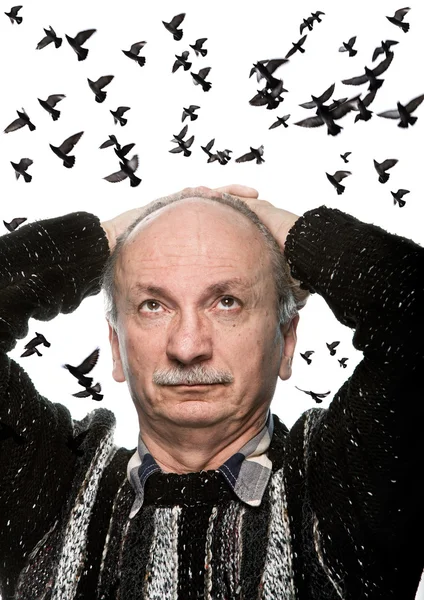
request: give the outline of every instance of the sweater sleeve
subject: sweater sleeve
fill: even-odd
[[[302,288],[322,296],[340,323],[354,329],[353,346],[363,352],[363,358],[349,378],[335,394],[328,409],[313,409],[313,413],[320,413],[311,428],[303,427],[307,451],[305,486],[308,503],[314,517],[314,539],[323,563],[332,566],[329,571],[342,588],[367,585],[367,571],[379,565],[378,571],[392,575],[394,570],[413,569],[416,586],[423,567],[423,549],[412,555],[411,550],[414,541],[422,549],[424,490],[422,482],[424,462],[421,431],[424,412],[420,374],[424,366],[423,335],[420,314],[424,306],[424,248],[409,239],[392,234],[375,225],[364,223],[350,215],[323,205],[301,215],[287,235],[285,252],[293,277],[299,280]],[[350,573],[363,580],[350,581],[346,565],[350,565]],[[405,592],[415,583],[403,582]],[[367,588],[361,587],[361,595]]]
[[[5,566],[12,556],[18,565],[38,541],[43,528],[47,528],[60,512],[75,471],[76,455],[72,443],[75,424],[68,409],[59,403],[54,403],[39,394],[25,370],[6,354],[16,346],[17,339],[24,338],[28,333],[28,320],[32,318],[48,322],[61,312],[70,313],[76,309],[84,298],[100,291],[99,277],[109,253],[109,242],[97,216],[84,212],[77,212],[60,217],[30,223],[0,238],[0,531],[0,580],[6,582],[12,569]],[[42,502],[47,496],[50,501]]]

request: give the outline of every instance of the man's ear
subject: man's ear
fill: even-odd
[[[116,332],[111,325],[109,321],[107,321],[109,330],[109,340],[111,347],[113,362],[113,366],[112,375],[116,382],[122,382],[126,381],[122,365],[119,344],[119,340]]]
[[[291,365],[294,354],[297,338],[296,331],[300,315],[298,314],[291,320],[290,325],[284,327],[282,334],[284,337],[284,351],[281,362],[279,372],[279,376],[281,380],[285,380],[289,379],[292,373]]]

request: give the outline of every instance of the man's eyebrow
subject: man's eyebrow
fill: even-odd
[[[246,291],[251,290],[254,284],[250,280],[246,280],[236,277],[234,278],[219,281],[208,286],[203,293],[203,297],[206,297],[212,294],[228,293],[234,290]],[[130,290],[130,295],[136,297],[144,293],[153,295],[154,296],[159,296],[166,297],[171,295],[170,291],[163,287],[158,286],[152,283],[143,283],[137,282]]]

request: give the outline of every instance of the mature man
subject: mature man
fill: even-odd
[[[102,223],[93,214],[81,212],[29,224],[0,239],[0,272],[4,273],[0,295],[0,477],[0,579],[3,596],[26,599],[223,599],[345,600],[392,598],[413,599],[423,567],[423,453],[420,436],[423,407],[418,379],[424,360],[417,312],[423,304],[423,247],[324,205],[298,216],[259,199],[249,189],[231,186],[223,191],[246,196],[241,203],[219,190],[193,189]],[[138,414],[140,433],[137,449],[117,448],[113,442],[114,416],[105,409],[94,410],[81,421],[72,420],[68,410],[41,397],[22,368],[6,355],[28,331],[28,317],[44,320],[75,310],[83,298],[99,292],[102,283],[109,299],[109,331],[115,380],[127,383]],[[365,357],[334,397],[328,410],[310,409],[289,431],[269,409],[278,376],[288,380],[296,343],[297,311],[304,305],[308,292],[321,294],[339,321],[355,329],[353,344]]]

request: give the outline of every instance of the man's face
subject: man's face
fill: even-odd
[[[256,414],[260,416],[266,411],[274,394],[284,343],[280,336],[276,337],[276,298],[269,257],[259,232],[248,219],[231,208],[206,199],[191,198],[180,201],[153,213],[132,232],[123,251],[117,270],[119,322],[117,336],[109,324],[109,333],[114,361],[113,378],[121,383],[126,380],[141,421],[169,422],[184,427],[208,427],[224,421],[239,421]],[[207,290],[211,285],[235,279],[227,288]],[[147,290],[148,286],[163,289]]]

